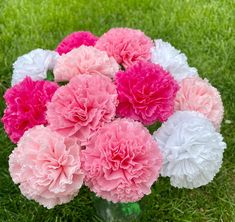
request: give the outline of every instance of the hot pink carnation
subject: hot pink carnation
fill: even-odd
[[[84,143],[87,141],[93,132],[97,130],[102,124],[109,122],[114,118],[117,104],[117,94],[115,86],[108,77],[97,75],[80,75],[74,77],[68,84],[59,88],[54,95],[51,102],[48,104],[47,117],[50,127],[65,136],[74,136]]]
[[[54,71],[55,81],[65,81],[69,80],[73,77],[80,74],[97,74],[104,75],[110,77],[114,77],[115,73],[119,70],[119,66],[113,57],[108,57],[107,52],[103,52],[93,47],[81,46],[80,48],[74,49],[68,53],[59,57],[55,66]]]
[[[180,83],[180,89],[177,94],[175,101],[175,109],[176,111],[180,110],[185,111],[183,110],[197,111],[205,115],[214,125],[219,130],[223,117],[223,113],[224,109],[220,94],[217,89],[212,86],[207,79],[203,80],[198,77],[189,77],[185,79]]]
[[[82,166],[85,176],[85,184],[94,192],[99,196],[115,203],[118,202],[134,202],[139,200],[146,194],[150,194],[152,184],[157,180],[162,163],[162,158],[158,146],[146,128],[141,123],[126,119],[116,119],[116,120],[103,126],[91,139],[85,150],[82,151]]]
[[[178,88],[179,88],[177,83],[170,74],[161,67],[161,66],[147,62],[140,61],[125,71],[119,71],[116,75],[116,83],[117,87],[119,104],[117,108],[117,114],[122,117],[128,117],[142,122],[143,124],[148,125],[152,124],[157,121],[161,121],[162,122],[167,120],[169,116],[173,114],[174,108],[174,101]]]
[[[51,99],[58,86],[58,84],[47,81],[33,81],[30,77],[26,77],[23,81],[15,85],[11,88],[7,90],[4,96],[7,106],[4,113],[2,120],[6,132],[10,138],[12,142],[16,143],[20,138],[26,130],[36,125],[47,124],[46,117],[46,105]]]
[[[151,56],[150,54],[150,50],[153,46],[152,40],[143,33],[142,31],[128,28],[112,28],[106,33],[102,36],[99,39],[96,43],[95,47],[99,49],[107,52],[109,56],[113,56],[119,64],[122,64],[126,68],[130,66],[138,61],[143,60],[149,60]]]
[[[58,134],[41,125],[28,130],[22,137],[19,142],[17,147],[13,151],[9,158],[9,170],[12,178],[15,183],[20,185],[19,187],[23,195],[38,202],[47,208],[51,208],[56,205],[69,202],[78,193],[83,181],[83,174],[80,169],[80,147],[75,139],[64,138]]]
[[[56,49],[56,50],[60,55],[65,54],[71,51],[72,49],[80,47],[82,45],[90,46],[94,46],[96,42],[98,39],[98,37],[97,37],[90,32],[84,31],[80,31],[78,32],[74,32],[65,37],[59,44]]]

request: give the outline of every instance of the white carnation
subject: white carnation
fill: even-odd
[[[59,56],[58,52],[47,50],[40,49],[36,49],[29,52],[29,53],[19,57],[18,58],[14,63],[13,66],[13,71],[12,80],[11,84],[12,86],[20,82],[27,76],[31,77],[34,80],[41,80],[46,79],[48,70],[53,70],[54,67]]]
[[[163,158],[163,166],[160,174],[165,177],[170,177],[171,185],[181,188],[196,188],[208,184],[219,170],[222,164],[223,152],[227,145],[223,141],[222,135],[217,132],[210,121],[200,113],[191,111],[178,111],[171,116],[154,134],[153,136],[162,152]]]
[[[155,45],[156,46],[151,49],[151,61],[156,64],[160,65],[167,71],[179,82],[183,79],[190,76],[198,76],[197,69],[195,68],[189,67],[188,63],[187,62],[187,58],[184,53],[182,53],[178,50],[173,47],[170,43],[162,41],[161,39],[157,39],[159,40],[155,40]]]

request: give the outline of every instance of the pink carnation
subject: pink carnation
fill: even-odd
[[[98,39],[98,37],[97,37],[91,33],[86,31],[81,31],[77,32],[74,32],[65,37],[59,44],[56,49],[56,50],[60,55],[65,54],[71,51],[72,49],[80,47],[82,45],[90,46],[94,46],[96,42]]]
[[[161,121],[162,122],[167,120],[169,116],[173,114],[174,108],[174,101],[178,88],[179,88],[177,83],[170,74],[161,67],[161,66],[147,62],[140,61],[125,71],[119,71],[116,75],[116,83],[117,87],[119,104],[117,108],[117,114],[122,117],[128,117],[140,121],[144,124],[148,125],[152,124],[157,121]]]
[[[36,125],[47,124],[46,117],[46,105],[51,99],[58,86],[58,84],[47,81],[33,81],[30,77],[26,77],[23,81],[15,85],[11,88],[7,90],[4,96],[7,106],[4,113],[2,120],[6,132],[13,143],[17,142],[26,130]]]
[[[180,89],[176,95],[175,106],[175,110],[178,111],[178,110],[185,111],[183,110],[197,111],[203,114],[214,124],[215,128],[219,129],[223,118],[223,113],[224,109],[220,94],[217,89],[212,86],[207,79],[203,80],[198,77],[189,77],[181,81],[180,85]]]
[[[51,208],[59,204],[67,203],[76,196],[83,183],[83,174],[80,168],[80,147],[75,139],[65,138],[45,127],[41,125],[42,126],[36,126],[25,133],[20,140],[17,147],[13,151],[9,158],[9,170],[14,183],[21,185],[19,187],[23,195],[38,202],[47,208]]]
[[[146,194],[150,194],[152,184],[157,180],[162,163],[162,158],[157,144],[147,130],[141,123],[126,119],[116,119],[116,120],[103,126],[91,139],[85,150],[83,150],[81,156],[82,166],[85,176],[85,184],[94,192],[99,196],[115,203],[118,202],[134,202],[139,200]]]
[[[110,77],[114,77],[115,73],[119,70],[119,66],[116,61],[112,57],[108,57],[107,53],[99,50],[93,47],[81,46],[80,48],[74,49],[68,53],[59,57],[55,66],[54,71],[55,81],[66,81],[70,80],[74,76],[82,74],[97,74],[104,75]]]
[[[48,104],[47,117],[50,127],[65,136],[73,136],[79,139],[84,144],[93,132],[97,130],[103,123],[110,122],[114,118],[117,104],[117,94],[115,86],[110,79],[104,76],[96,75],[80,75],[75,77],[66,85],[59,88],[54,95],[51,102]]]
[[[150,50],[153,46],[153,43],[151,39],[145,35],[142,31],[128,28],[112,28],[106,33],[102,36],[99,39],[96,43],[95,47],[99,49],[107,52],[109,56],[113,56],[119,64],[122,64],[126,68],[130,66],[138,61],[143,60],[150,60],[151,55],[150,54]]]

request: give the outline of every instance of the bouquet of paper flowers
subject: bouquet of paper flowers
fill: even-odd
[[[5,94],[6,108],[2,120],[5,130],[12,142],[17,144],[9,158],[9,170],[14,183],[19,184],[20,191],[26,198],[31,199],[48,208],[71,201],[78,193],[83,183],[99,197],[114,203],[122,203],[135,202],[151,192],[151,187],[159,176],[169,177],[171,185],[180,188],[196,188],[209,183],[220,169],[224,150],[226,146],[219,131],[223,116],[223,105],[219,92],[205,79],[200,78],[196,69],[189,66],[186,55],[160,39],[153,41],[141,31],[128,28],[113,28],[98,38],[90,32],[75,32],[67,36],[60,42],[55,51],[36,49],[18,58],[13,65],[12,86]],[[152,136],[147,128],[154,124],[156,130]]]

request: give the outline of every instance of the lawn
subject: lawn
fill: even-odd
[[[190,65],[196,67],[202,77],[206,77],[221,93],[225,108],[225,115],[221,131],[228,146],[224,154],[224,162],[220,171],[212,182],[206,186],[192,190],[172,188],[168,178],[162,178],[153,186],[151,195],[144,197],[140,202],[143,212],[141,221],[222,221],[226,222],[235,221],[235,90],[235,51],[234,28],[235,3],[231,0],[208,1],[202,0],[195,1],[153,0],[104,1],[72,0],[68,1],[64,0],[0,0],[0,116],[2,116],[5,105],[2,97],[5,91],[10,85],[12,66],[17,57],[35,48],[54,49],[60,40],[69,33],[78,30],[89,30],[99,36],[110,28],[123,26],[140,29],[152,38],[161,38],[168,41],[188,55]],[[14,147],[5,134],[2,125],[0,125],[0,221],[57,221],[97,221],[91,198],[91,194],[85,186],[76,198],[68,204],[58,206],[51,210],[43,208],[33,201],[26,200],[20,193],[18,188],[11,180],[8,170],[8,157]]]

